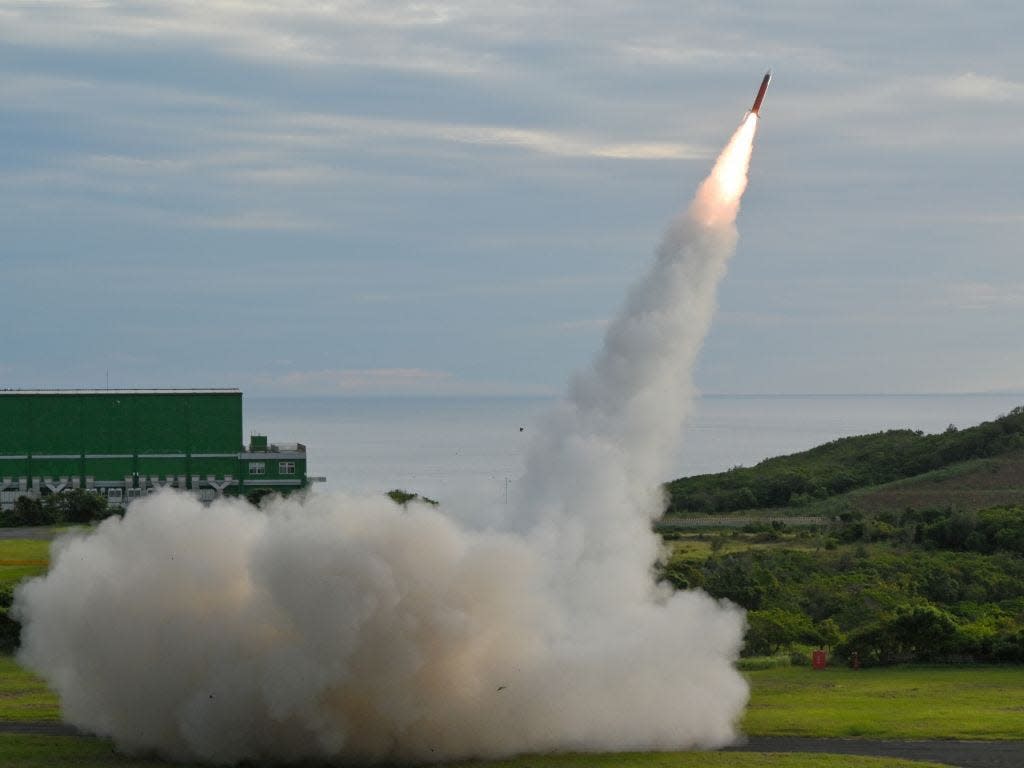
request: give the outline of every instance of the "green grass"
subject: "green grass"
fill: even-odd
[[[895,668],[852,671],[836,667],[819,673],[803,667],[784,667],[747,672],[753,695],[742,729],[752,735],[791,735],[824,737],[1018,739],[1024,729],[1024,667]],[[697,752],[527,756],[505,761],[450,764],[450,768],[938,768],[934,764],[884,758],[820,755]],[[155,768],[170,765],[160,760],[119,756],[107,741],[88,737],[0,733],[0,765],[11,768]],[[0,656],[0,722],[59,721],[59,702],[38,677],[20,668],[11,657]],[[45,572],[50,542],[30,540],[1,540],[0,545],[0,586]],[[702,557],[710,542],[694,539],[685,543],[694,547],[682,557]],[[738,549],[759,545],[750,541],[727,541]]]
[[[900,668],[852,671],[838,668],[817,673],[807,668],[788,667],[746,673],[752,684],[752,700],[743,728],[748,734],[896,738],[1014,739],[1024,731],[1024,667]],[[873,759],[841,756],[698,752],[528,756],[494,763],[475,762],[454,764],[450,768],[723,768],[813,768],[922,768],[929,764],[887,759]],[[0,765],[16,768],[43,766],[74,766],[78,768],[147,768],[166,765],[159,760],[119,757],[107,742],[87,737],[0,734]],[[0,721],[51,721],[59,719],[58,701],[37,677],[19,667],[11,657],[0,657]]]
[[[50,541],[44,540],[12,539],[0,540],[0,587],[12,587],[24,579],[45,573],[49,562],[49,555]]]
[[[989,667],[972,666],[960,668],[944,667],[904,667],[851,670],[837,667],[818,672],[804,667],[776,668],[747,672],[753,695],[741,728],[750,735],[784,735],[822,737],[856,737],[894,739],[950,739],[983,740],[1020,739],[1024,733],[1024,667],[995,666]]]
[[[109,742],[95,738],[71,736],[55,736],[31,734],[0,734],[0,764],[7,768],[167,768],[174,765],[184,768],[181,764],[173,764],[154,758],[133,758],[117,754]]]
[[[787,735],[817,737],[860,737],[903,739],[1020,739],[1024,733],[1024,667],[999,666],[874,668],[856,671],[835,667],[819,672],[806,667],[773,666],[745,672],[752,687],[751,701],[741,728],[750,735]],[[59,701],[38,677],[20,668],[12,658],[0,656],[0,721],[59,721]]]
[[[41,679],[20,667],[12,657],[0,655],[0,721],[15,722],[60,721],[59,703],[56,695],[50,691]]]
[[[719,531],[695,533],[691,532],[681,533],[675,538],[665,543],[670,547],[670,560],[702,563],[713,555],[725,555],[752,550],[777,549],[802,550],[815,550],[823,546],[825,537],[819,535],[803,536],[789,532],[777,534],[777,540],[767,540],[764,534],[743,532],[737,529],[726,531]]]
[[[759,671],[774,668],[792,666],[792,660],[791,653],[782,653],[772,656],[751,656],[740,658],[737,663],[737,667],[741,672],[754,671]],[[811,650],[801,651],[806,659],[810,659]]]

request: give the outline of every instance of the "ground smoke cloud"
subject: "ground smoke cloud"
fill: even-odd
[[[660,548],[649,522],[662,509],[658,487],[691,396],[690,369],[711,319],[716,288],[736,241],[734,222],[745,181],[757,117],[750,116],[739,129],[690,207],[670,228],[650,275],[634,289],[592,369],[573,380],[567,400],[536,431],[517,503],[498,532],[474,529],[422,504],[402,510],[387,499],[327,494],[277,502],[261,511],[235,500],[207,506],[168,491],[135,503],[127,516],[58,540],[51,572],[19,589],[15,608],[24,625],[21,661],[45,677],[60,696],[65,719],[83,730],[112,737],[121,749],[218,762],[326,757],[348,761],[431,760],[557,749],[644,749],[718,746],[731,741],[748,692],[733,664],[742,641],[743,614],[698,592],[673,593],[650,578]]]

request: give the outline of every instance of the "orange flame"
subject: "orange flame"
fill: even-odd
[[[747,185],[749,165],[759,116],[749,112],[717,159],[711,172],[701,185],[690,210],[692,216],[705,227],[716,227],[732,224],[735,220],[741,199]]]

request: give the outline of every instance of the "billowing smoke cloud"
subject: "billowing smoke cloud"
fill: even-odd
[[[745,180],[757,117],[750,116],[736,133],[688,211],[672,225],[650,274],[632,293],[592,369],[574,380],[564,403],[536,430],[517,504],[498,532],[474,528],[421,504],[402,510],[387,499],[327,494],[278,501],[262,511],[235,500],[206,506],[170,491],[136,502],[124,519],[109,519],[92,532],[58,539],[50,572],[19,589],[15,608],[24,625],[21,662],[40,673],[60,695],[64,719],[83,730],[112,737],[121,749],[218,762],[271,758],[333,757],[347,761],[433,760],[557,749],[591,750],[713,747],[732,741],[748,690],[733,665],[742,641],[742,612],[698,592],[675,593],[654,583],[651,570],[660,549],[649,522],[662,508],[658,487],[691,396],[690,368],[711,320],[716,286],[737,240],[734,223]]]

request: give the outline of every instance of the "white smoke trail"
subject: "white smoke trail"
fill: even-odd
[[[245,759],[327,757],[366,762],[387,759],[425,761],[554,749],[646,749],[720,746],[731,741],[748,693],[733,665],[742,641],[742,612],[698,592],[676,593],[654,584],[650,568],[660,552],[649,521],[660,512],[659,482],[691,396],[690,368],[711,320],[715,290],[736,242],[734,222],[745,181],[757,117],[750,116],[736,133],[685,215],[672,225],[650,274],[632,293],[592,370],[574,380],[569,398],[543,426],[529,453],[521,500],[504,533],[470,530],[428,506],[399,509],[387,499],[328,494],[280,501],[261,511],[235,500],[206,506],[170,491],[136,502],[126,516],[57,540],[50,573],[19,588],[14,609],[24,625],[20,661],[43,676],[60,695],[64,720],[88,732],[111,736],[121,749],[228,764]]]

